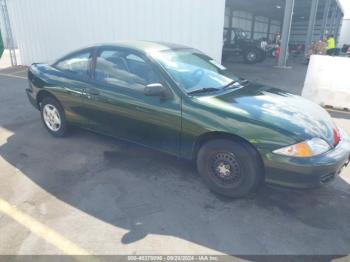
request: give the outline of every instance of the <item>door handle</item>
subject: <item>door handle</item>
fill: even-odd
[[[79,96],[83,95],[83,91],[71,89],[66,87],[62,88],[68,93],[72,95],[76,95],[74,96],[81,95]]]
[[[87,94],[92,95],[99,95],[100,94],[99,90],[95,89],[87,89],[86,92]]]

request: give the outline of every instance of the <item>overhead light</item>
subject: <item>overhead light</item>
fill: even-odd
[[[283,8],[279,5],[276,5],[277,10],[278,9],[279,9]]]

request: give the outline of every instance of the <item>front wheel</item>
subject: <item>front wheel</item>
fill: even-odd
[[[260,56],[260,54],[258,50],[256,49],[249,49],[245,51],[243,55],[244,61],[249,64],[253,64],[259,62]]]
[[[197,157],[197,169],[207,185],[213,191],[219,194],[235,198],[245,196],[255,190],[263,179],[263,167],[257,152],[247,143],[239,142],[223,139],[217,139],[209,142],[202,146],[199,151]]]
[[[48,98],[44,98],[41,104],[41,117],[44,125],[49,132],[54,136],[58,137],[62,137],[66,135],[67,129],[67,124],[64,113],[63,109],[59,103],[54,99],[50,97],[46,97]]]

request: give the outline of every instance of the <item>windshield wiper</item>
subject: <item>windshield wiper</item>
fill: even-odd
[[[238,81],[234,80],[229,83],[221,88],[224,89],[233,88],[231,89],[239,88],[246,84],[249,84],[249,81],[244,79],[241,79],[241,81]]]
[[[221,89],[215,88],[209,87],[211,88],[204,88],[198,89],[187,93],[189,94],[189,95],[202,93],[211,92],[217,91]]]
[[[239,83],[242,85],[249,84],[250,83],[249,80],[245,79],[241,79],[243,80]]]
[[[221,88],[224,89],[228,88],[237,83],[239,83],[235,80],[234,80],[230,82],[226,85]]]

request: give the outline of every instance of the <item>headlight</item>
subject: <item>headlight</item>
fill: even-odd
[[[314,138],[310,140],[309,140],[293,145],[289,146],[273,151],[273,153],[281,155],[296,157],[310,157],[319,155],[324,153],[330,150],[331,148],[329,144],[323,140],[319,138]]]

